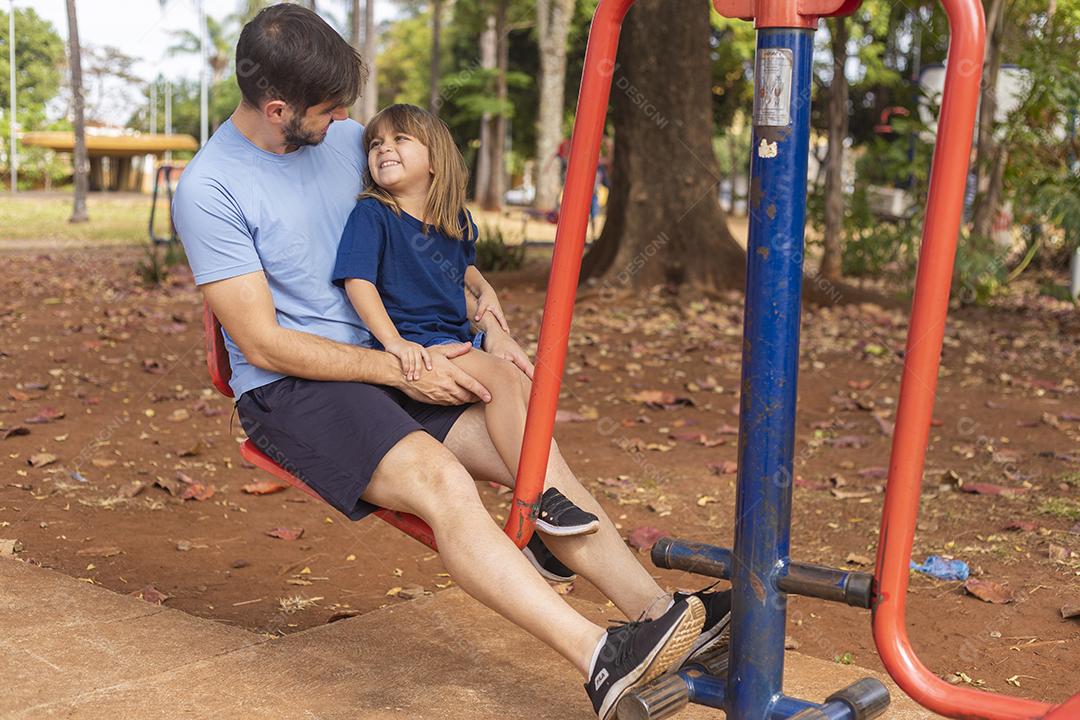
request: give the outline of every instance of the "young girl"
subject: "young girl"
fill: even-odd
[[[363,190],[343,232],[333,276],[334,283],[343,285],[359,316],[384,349],[399,358],[406,379],[418,380],[423,368],[432,369],[428,346],[468,342],[477,349],[450,360],[475,377],[501,377],[507,361],[482,352],[483,333],[474,334],[468,316],[465,292],[476,298],[476,321],[489,312],[505,331],[508,327],[496,293],[475,266],[477,229],[465,207],[467,170],[446,126],[437,117],[416,106],[397,104],[380,111],[365,128],[363,141],[368,154]],[[490,387],[492,400],[485,405],[485,422],[492,441],[510,472],[516,475],[525,423],[519,387]],[[552,487],[544,492],[536,527],[549,534],[570,535],[595,532],[599,525],[597,517],[580,509]]]

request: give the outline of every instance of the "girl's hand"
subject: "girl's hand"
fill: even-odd
[[[490,312],[504,331],[509,332],[508,325],[496,293],[489,284],[486,287],[477,298],[477,311],[474,319],[477,323],[482,319],[486,312]]]
[[[427,349],[417,343],[404,340],[400,338],[385,345],[385,349],[400,360],[404,378],[408,381],[415,381],[420,379],[422,369],[431,370],[432,366],[431,357]]]

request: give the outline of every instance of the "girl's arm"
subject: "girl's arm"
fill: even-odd
[[[474,265],[469,265],[464,276],[464,281],[467,292],[475,296],[477,301],[477,306],[473,322],[479,322],[486,312],[491,312],[503,330],[509,332],[509,328],[495,290]]]
[[[401,337],[389,316],[374,284],[367,280],[351,278],[344,281],[345,290],[353,306],[366,326],[385,348],[389,352],[399,358],[406,379],[413,380],[419,379],[421,361],[428,371],[432,369],[430,357],[426,349],[416,343],[406,341]]]

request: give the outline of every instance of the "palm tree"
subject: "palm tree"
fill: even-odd
[[[224,23],[208,15],[206,21],[208,42],[207,55],[207,61],[211,71],[212,85],[223,79],[229,67],[235,39],[227,29]],[[201,54],[200,39],[198,34],[189,30],[171,31],[178,42],[166,50],[170,55],[191,54],[197,55]]]
[[[86,145],[85,132],[84,103],[81,60],[81,48],[79,40],[75,0],[67,0],[67,10],[69,29],[69,60],[74,117],[74,131],[75,137],[73,157],[75,190],[73,211],[69,223],[88,222],[87,201],[89,163]]]

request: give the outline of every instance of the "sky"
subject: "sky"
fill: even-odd
[[[112,46],[139,60],[135,72],[148,81],[158,74],[170,79],[186,78],[197,79],[199,71],[198,56],[170,56],[164,51],[176,42],[170,31],[185,29],[197,32],[197,0],[167,0],[163,3],[156,0],[78,0],[77,5],[80,41],[87,46]],[[58,33],[67,40],[66,0],[13,0],[16,8],[32,8],[41,16],[51,22]],[[321,14],[337,28],[343,24],[348,4],[342,0],[323,0],[317,3]],[[235,0],[220,0],[205,3],[207,14],[220,19],[235,11],[240,3]],[[394,14],[389,0],[376,1],[376,21],[381,22]],[[131,107],[116,109],[109,113],[111,122],[123,123],[131,113]],[[12,0],[0,0],[0,6],[7,10]]]

